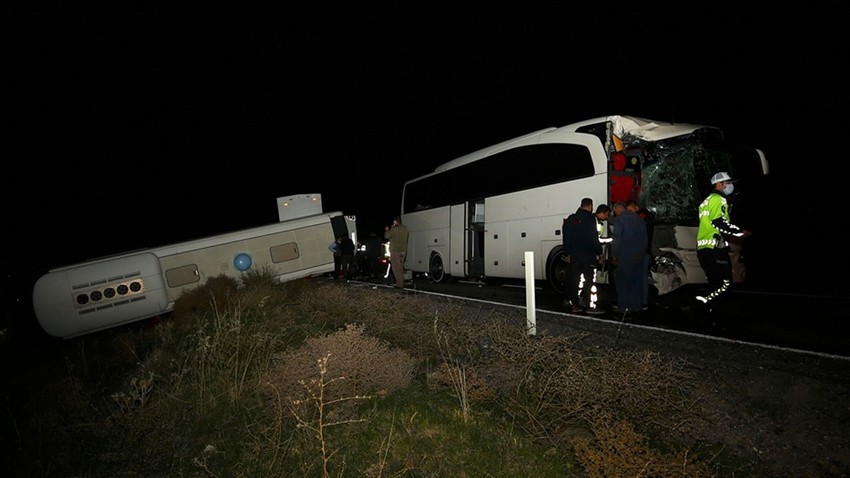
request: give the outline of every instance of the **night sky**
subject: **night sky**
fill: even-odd
[[[402,183],[456,157],[535,130],[613,114],[720,126],[731,142],[760,147],[772,162],[766,190],[776,198],[764,212],[766,221],[788,224],[770,231],[799,258],[820,252],[821,204],[840,211],[841,174],[829,171],[846,156],[848,96],[841,70],[848,57],[845,29],[835,11],[808,3],[788,11],[741,4],[746,11],[714,4],[708,9],[670,2],[648,9],[617,9],[608,4],[555,7],[550,3],[467,7],[427,4],[385,7],[315,3],[299,7],[278,3],[256,7],[190,2],[119,3],[112,6],[22,4],[4,16],[4,158],[3,208],[6,275],[76,263],[91,258],[182,241],[277,222],[276,197],[321,192],[325,209],[357,215],[361,233],[381,230],[399,210]],[[813,267],[795,259],[788,267]]]

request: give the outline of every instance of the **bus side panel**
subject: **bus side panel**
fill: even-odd
[[[508,235],[508,256],[511,260],[505,265],[506,269],[502,272],[509,274],[510,277],[523,277],[525,274],[525,252],[531,252],[534,254],[535,277],[536,279],[539,271],[541,232],[540,228],[541,222],[541,218],[537,217],[516,220],[507,223]]]
[[[448,268],[449,254],[449,238],[450,208],[447,206],[418,212],[414,215],[406,216],[404,220],[410,233],[405,268],[416,273],[427,273],[429,266],[429,256],[432,251],[436,250],[443,254],[444,264]]]
[[[53,337],[70,338],[158,315],[168,311],[169,303],[158,259],[153,253],[142,253],[53,270],[38,279],[33,290],[33,304],[35,315],[44,331]]]
[[[229,242],[224,242],[160,257],[161,266],[165,277],[169,299],[174,301],[185,291],[199,287],[212,277],[223,275],[239,280],[247,270],[259,271],[266,267],[280,280],[285,281],[333,271],[333,257],[327,250],[327,244],[333,240],[334,235],[330,220],[316,225],[294,228],[286,223],[281,223],[281,231]],[[250,259],[246,263],[245,254]]]
[[[562,238],[560,234],[563,219],[578,208],[583,197],[591,197],[597,205],[606,202],[607,192],[607,173],[603,171],[593,176],[572,181],[489,198],[487,204],[486,227],[488,231],[499,231],[499,241],[493,234],[488,232],[485,239],[486,272],[488,276],[497,277],[523,278],[525,273],[522,263],[526,249],[535,253],[535,280],[545,279],[547,258],[552,247],[544,247],[542,243],[562,243]],[[532,219],[521,219],[532,215]]]
[[[513,276],[507,275],[509,258],[507,245],[509,241],[508,236],[508,225],[507,221],[490,221],[488,215],[485,220],[484,253],[484,267],[485,275],[489,277],[500,277],[505,278]],[[488,200],[488,207],[492,210],[493,208],[491,200]]]

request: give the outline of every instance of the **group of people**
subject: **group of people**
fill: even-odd
[[[653,216],[650,212],[642,209],[636,201],[617,201],[611,207],[602,203],[593,213],[593,199],[583,198],[578,209],[564,220],[562,228],[563,249],[568,266],[564,303],[572,313],[603,313],[597,304],[595,282],[597,270],[606,265],[604,250],[610,243],[610,265],[614,267],[614,278],[616,301],[613,308],[624,313],[646,310],[649,304],[650,268],[652,249]],[[734,280],[728,240],[732,237],[747,237],[750,233],[731,223],[728,198],[734,190],[733,180],[727,172],[719,172],[711,177],[712,191],[699,206],[699,222],[696,247],[698,260],[707,277],[708,291],[703,295],[696,296],[696,301],[710,311],[722,299]]]
[[[391,225],[385,227],[384,237],[389,243],[390,262],[396,288],[403,289],[405,277],[404,264],[406,257],[407,246],[409,235],[408,229],[401,221],[400,216],[396,216],[393,220]],[[356,248],[352,238],[346,235],[340,235],[327,247],[334,257],[334,269],[333,278],[351,280],[355,269],[356,255],[355,257]],[[365,245],[367,256],[377,255],[380,248],[380,241],[375,234],[371,234]]]

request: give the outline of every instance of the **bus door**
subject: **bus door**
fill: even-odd
[[[448,233],[448,245],[449,247],[448,256],[443,258],[445,262],[444,266],[449,275],[458,278],[466,277],[468,273],[467,266],[467,236],[466,231],[468,227],[468,207],[466,202],[450,205],[450,213]]]
[[[483,277],[485,273],[484,262],[484,250],[485,218],[484,214],[485,208],[485,201],[482,199],[478,200],[467,202],[466,247],[466,275],[472,277]]]

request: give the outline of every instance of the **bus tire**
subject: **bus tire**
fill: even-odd
[[[441,255],[438,253],[433,253],[429,260],[429,275],[433,283],[440,283],[447,282],[449,277],[445,272],[443,261]]]
[[[557,248],[551,252],[547,261],[546,274],[547,284],[552,291],[563,293],[567,279],[569,265],[566,261],[566,258],[562,248]]]

